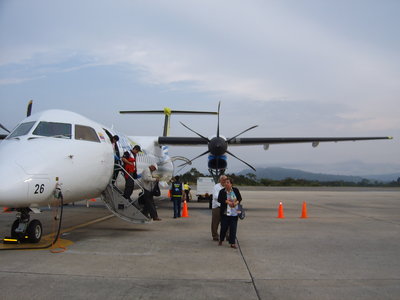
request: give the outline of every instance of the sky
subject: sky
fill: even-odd
[[[220,129],[222,135],[230,137],[253,125],[260,125],[242,137],[385,136],[393,136],[394,140],[358,142],[322,143],[315,149],[308,144],[294,145],[272,145],[267,152],[261,146],[231,147],[230,151],[254,166],[300,167],[304,170],[353,175],[400,172],[400,55],[400,2],[396,0],[326,0],[237,1],[121,0],[108,1],[0,0],[0,123],[11,129],[25,116],[28,100],[34,99],[33,112],[54,108],[71,110],[130,135],[162,135],[163,116],[119,115],[119,110],[171,109],[216,111],[221,100]],[[206,136],[216,135],[217,116],[188,116],[172,115],[171,136],[194,136],[179,121]],[[170,155],[192,158],[207,150],[200,147],[170,147]],[[228,161],[228,172],[236,172],[247,167],[232,157]],[[193,166],[205,173],[207,158],[202,156]]]

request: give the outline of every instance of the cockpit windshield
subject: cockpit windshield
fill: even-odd
[[[41,121],[35,129],[32,134],[35,135],[50,137],[62,138],[71,139],[72,125],[67,123],[48,122],[42,121]]]
[[[9,139],[14,138],[28,134],[28,133],[31,129],[35,123],[37,121],[32,121],[30,122],[22,123],[6,138]]]

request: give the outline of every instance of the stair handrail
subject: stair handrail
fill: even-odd
[[[114,197],[117,195],[113,193],[115,186],[111,183],[109,183],[109,184],[102,194],[102,197],[105,204],[112,213],[118,217],[122,219],[127,221],[132,222],[132,219],[118,212],[114,204]],[[121,197],[129,203],[128,206],[132,206],[137,209],[138,213],[141,210],[132,202],[128,201],[128,199],[123,198],[122,195],[118,195]],[[111,201],[107,201],[107,194],[112,199]],[[144,221],[140,221],[140,223],[146,223],[149,221],[147,220],[142,220]]]
[[[123,168],[123,166],[117,163],[114,165],[119,167],[119,170],[123,171],[123,172],[131,178],[134,182],[134,183],[138,185],[143,192],[144,190],[144,189],[142,185],[141,186],[140,181],[134,178],[127,172],[125,168]]]

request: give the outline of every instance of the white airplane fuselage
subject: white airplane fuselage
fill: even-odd
[[[162,147],[157,144],[157,137],[128,137],[76,113],[60,110],[48,110],[31,116],[23,120],[17,128],[4,140],[0,144],[0,206],[13,208],[45,206],[54,200],[54,192],[57,185],[61,187],[64,203],[99,197],[109,184],[113,174],[114,166],[114,152],[110,137],[117,134],[120,139],[118,143],[120,154],[131,149],[134,145],[139,144],[143,151],[137,155],[138,175],[146,167],[153,163],[158,163],[158,174],[162,180],[169,180],[172,176],[173,166],[166,147]]]

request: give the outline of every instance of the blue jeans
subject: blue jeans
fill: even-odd
[[[220,240],[220,241],[224,241],[226,234],[229,228],[229,243],[231,244],[235,244],[236,242],[236,234],[237,230],[238,216],[232,216],[222,215],[221,220]]]
[[[181,217],[181,206],[182,198],[180,197],[171,197],[173,202],[174,218]]]

